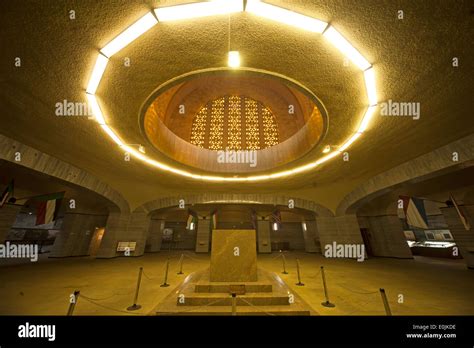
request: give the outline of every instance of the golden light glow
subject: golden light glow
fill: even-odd
[[[364,71],[364,76],[367,94],[369,102],[369,105],[372,106],[377,104],[376,86],[374,69],[373,67]]]
[[[326,145],[323,150],[322,152],[325,153],[329,153],[331,149],[331,146],[330,145]]]
[[[263,124],[263,129],[264,143],[265,147],[270,147],[279,144],[278,133],[278,129],[273,115],[265,106],[262,110]]]
[[[147,14],[104,47],[101,51],[105,56],[99,54],[88,84],[86,94],[96,119],[106,134],[117,144],[134,157],[154,167],[167,172],[197,180],[216,182],[240,182],[261,181],[284,177],[310,170],[340,154],[356,141],[367,128],[374,113],[377,100],[375,80],[375,75],[370,63],[333,27],[327,28],[327,23],[275,6],[263,3],[256,0],[249,0],[247,4],[247,11],[282,23],[319,33],[324,31],[323,35],[340,51],[364,72],[369,105],[357,132],[336,151],[331,152],[316,161],[288,170],[262,175],[243,177],[228,177],[208,175],[199,175],[175,168],[150,158],[129,146],[123,144],[120,138],[105,122],[102,112],[95,96],[94,96],[108,62],[108,58],[130,43],[157,23]],[[243,0],[214,0],[212,1],[154,9],[159,21],[167,21],[208,16],[243,11]],[[258,107],[253,106],[248,116],[251,120],[255,117],[254,113],[258,111]],[[254,128],[254,133],[258,132]]]
[[[144,16],[129,27],[110,42],[103,48],[101,50],[102,53],[109,58],[132,42],[151,28],[158,23],[154,15],[150,12]]]
[[[240,150],[242,147],[242,138],[241,115],[241,98],[237,96],[231,96],[228,100],[228,132],[227,144],[226,148],[230,150]]]
[[[258,116],[258,106],[257,102],[251,99],[245,99],[245,114],[246,136],[246,150],[260,150],[260,138]]]
[[[250,13],[291,26],[317,33],[322,33],[328,24],[317,19],[300,14],[280,7],[264,3],[258,0],[248,0],[245,11]]]
[[[166,7],[155,9],[155,13],[159,21],[162,22],[195,18],[239,12],[243,11],[243,0],[214,0],[212,1],[202,2]]]
[[[319,159],[315,162],[317,166],[318,165],[321,164],[329,160],[338,155],[339,155],[339,153],[338,151],[334,151]]]
[[[232,96],[225,96],[210,102],[200,110],[193,120],[190,139],[191,143],[202,148],[207,148],[213,150],[238,150],[242,149],[249,150],[256,150],[273,146],[279,144],[279,135],[278,126],[275,118],[271,111],[261,103],[247,97],[234,95]],[[206,138],[210,138],[207,145]],[[225,128],[228,132],[223,132]]]
[[[96,120],[100,125],[105,125],[105,120],[102,113],[101,109],[95,96],[91,94],[86,94],[87,98],[88,98],[88,102],[91,107]]]
[[[364,116],[361,124],[358,130],[359,133],[361,133],[365,132],[375,111],[376,107],[377,106],[370,106],[367,110]]]
[[[343,152],[344,151],[354,142],[360,137],[361,133],[356,133],[343,144],[338,150],[339,152]]]
[[[203,148],[204,146],[205,137],[207,121],[208,107],[203,107],[198,113],[194,119],[192,126],[190,142],[198,147]]]
[[[340,51],[358,67],[362,70],[368,69],[371,65],[338,31],[334,27],[330,26],[322,35],[327,39]]]
[[[122,146],[123,144],[123,143],[117,135],[112,131],[110,127],[104,124],[101,125],[102,128],[117,145]]]
[[[240,55],[238,51],[229,51],[228,54],[228,66],[232,68],[236,68],[240,67]]]
[[[108,63],[108,58],[103,55],[99,53],[94,67],[87,87],[86,92],[90,94],[95,94],[104,72]]]
[[[225,98],[220,98],[212,102],[211,111],[210,123],[209,140],[209,149],[214,150],[219,150],[223,149],[223,132],[224,112],[224,108]]]

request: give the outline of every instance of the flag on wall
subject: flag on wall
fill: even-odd
[[[11,180],[7,187],[4,190],[0,198],[0,208],[3,207],[4,204],[8,202],[9,198],[13,196],[14,186],[14,180]]]
[[[452,202],[458,214],[460,219],[464,226],[466,230],[470,230],[470,225],[467,219],[463,213],[460,209],[453,195],[451,193],[450,195],[450,199]]]
[[[217,228],[217,209],[215,209],[211,212],[210,221],[210,229],[212,232],[212,230]]]
[[[48,224],[56,220],[61,204],[61,202],[64,196],[65,192],[56,193],[34,197],[33,200],[36,201],[36,221],[35,225]]]
[[[194,225],[194,229],[197,224],[197,214],[193,211],[190,209],[188,209],[188,217],[186,227],[186,229],[190,230],[191,228],[191,224],[193,223]]]
[[[404,196],[400,196],[403,202],[403,209],[407,222],[410,226],[417,227],[423,229],[428,229],[427,221],[427,217],[423,199],[412,197]]]
[[[279,209],[277,209],[273,211],[271,215],[272,223],[276,223],[279,229],[281,226],[281,211],[280,213]]]

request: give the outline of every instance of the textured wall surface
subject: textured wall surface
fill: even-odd
[[[454,207],[444,208],[441,209],[449,229],[453,236],[457,246],[466,263],[467,267],[474,269],[474,227],[473,229],[474,221],[474,206],[470,205],[471,206],[461,206],[460,209],[470,223],[470,229],[466,230],[460,219],[460,218]]]
[[[398,216],[370,216],[368,217],[359,217],[360,227],[369,229],[368,230],[370,246],[372,249],[373,256],[377,256],[403,258],[413,258],[412,254],[405,238],[402,224]]]
[[[89,249],[92,237],[93,237],[95,228],[105,226],[107,220],[107,216],[101,215],[73,214],[67,212],[64,217],[60,232],[56,237],[51,253],[48,257],[58,257],[81,256],[89,255]]]
[[[379,100],[412,101],[422,104],[420,119],[375,116],[366,134],[350,148],[351,161],[334,159],[311,173],[259,184],[225,184],[227,192],[267,193],[276,189],[283,195],[293,194],[300,198],[314,201],[335,210],[342,198],[373,176],[474,132],[474,124],[471,120],[472,74],[471,44],[472,32],[471,4],[467,1],[453,3],[439,0],[424,2],[380,0],[342,1],[273,0],[272,3],[330,22],[375,66]],[[86,102],[85,89],[99,49],[156,5],[156,0],[122,2],[82,1],[71,4],[77,14],[75,20],[69,20],[64,3],[48,0],[28,3],[28,11],[13,0],[1,2],[0,19],[3,25],[2,79],[0,83],[1,133],[93,174],[122,194],[133,208],[156,198],[169,196],[178,190],[189,192],[206,192],[223,190],[220,183],[201,183],[157,170],[135,160],[123,161],[123,151],[108,139],[98,125],[84,117],[59,117],[55,115],[55,104],[66,99],[73,102]],[[97,92],[106,119],[127,144],[144,143],[137,119],[142,104],[153,90],[170,79],[195,70],[225,66],[228,48],[228,16],[216,16],[174,23],[160,23],[130,45],[112,57]],[[366,97],[362,73],[352,65],[344,66],[344,57],[321,36],[299,30],[245,13],[231,15],[231,46],[240,51],[244,66],[276,72],[300,82],[314,92],[326,106],[329,116],[329,131],[324,143],[338,145],[345,141],[357,127],[364,113]],[[321,145],[295,164],[321,157]],[[453,68],[451,61],[454,54],[460,58],[459,68]],[[405,13],[405,20],[397,20],[397,12],[402,7]],[[160,6],[188,2],[184,1],[160,1]],[[165,157],[147,148],[149,156],[160,159]],[[22,67],[14,67],[14,57],[22,58]],[[124,66],[124,58],[130,58],[131,66]]]

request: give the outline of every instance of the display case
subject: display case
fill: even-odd
[[[432,257],[457,258],[461,258],[461,257],[455,243],[447,241],[417,241],[419,242],[408,241],[413,255],[428,256]]]

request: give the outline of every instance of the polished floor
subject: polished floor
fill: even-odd
[[[278,254],[258,255],[259,267],[278,274],[292,290],[311,306],[319,315],[384,315],[385,311],[378,288],[385,288],[393,315],[474,315],[474,271],[467,269],[461,260],[450,260],[418,257],[413,260],[404,260],[384,258],[373,258],[361,263],[352,260],[326,259],[320,255],[300,252],[287,252],[286,257],[287,274],[282,274],[282,259]],[[65,315],[68,309],[70,294],[75,290],[80,290],[81,294],[74,311],[74,315],[147,315],[153,313],[153,309],[181,283],[189,273],[207,268],[209,264],[209,255],[185,252],[183,268],[185,275],[178,275],[178,262],[181,252],[161,252],[134,258],[97,259],[87,258],[47,259],[34,264],[12,264],[0,266],[0,315]],[[144,268],[138,301],[142,308],[132,312],[126,310],[133,302],[139,266]],[[324,266],[330,299],[336,306],[332,308],[323,307],[324,294],[319,266]],[[169,287],[160,287],[164,280],[166,258],[171,258],[168,279]],[[296,258],[300,259],[302,286],[297,286]]]

